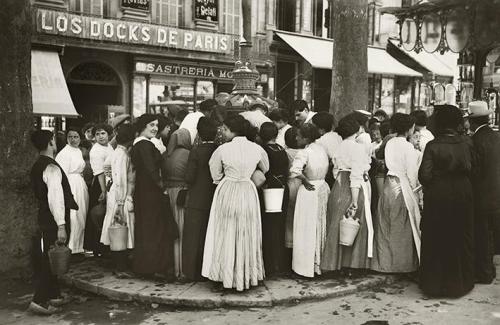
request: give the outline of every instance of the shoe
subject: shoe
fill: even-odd
[[[60,312],[61,309],[53,306],[47,303],[48,304],[40,304],[33,302],[31,302],[28,308],[28,310],[36,314],[41,315],[52,315],[56,313]]]

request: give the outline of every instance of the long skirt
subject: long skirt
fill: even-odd
[[[210,212],[209,209],[186,208],[184,220],[182,254],[183,257],[182,262],[182,270],[187,279],[197,281],[202,279],[201,273],[205,240],[207,229]]]
[[[340,171],[328,200],[327,219],[327,235],[321,263],[321,269],[331,271],[340,269],[343,267],[363,269],[370,268],[370,258],[368,258],[368,230],[364,208],[365,204],[364,200],[370,198],[370,195],[365,195],[364,191],[360,187],[358,201],[358,207],[355,216],[360,222],[360,227],[356,238],[352,246],[344,246],[339,244],[340,225],[340,221],[351,204],[352,199],[349,180],[350,172],[344,171]]]
[[[183,265],[182,259],[183,259],[182,251],[183,239],[184,217],[184,207],[177,204],[177,198],[179,193],[184,187],[171,187],[166,189],[170,200],[170,204],[172,211],[173,216],[178,228],[179,237],[175,240],[174,245],[174,259],[175,273],[176,277],[182,277],[183,275],[182,265]]]
[[[109,227],[113,224],[115,214],[118,207],[115,198],[115,185],[113,184],[108,194],[106,214],[104,219],[103,226],[100,239],[100,242],[105,245],[110,245],[109,231]],[[123,216],[127,225],[128,229],[127,248],[130,249],[134,248],[134,238],[135,216],[133,209],[133,203],[127,200],[125,200],[123,208]]]
[[[213,281],[222,282],[225,288],[235,288],[239,291],[258,285],[258,280],[263,280],[265,276],[262,253],[262,238],[260,204],[256,187],[251,180],[235,180],[225,177],[217,186],[211,208],[205,243],[203,260],[202,275]]]
[[[286,220],[285,243],[286,248],[293,248],[293,230],[294,218],[295,208],[298,190],[301,185],[301,180],[296,178],[292,178],[287,181],[289,192],[289,198],[287,208]]]
[[[262,191],[260,191],[260,195],[262,223],[262,245],[264,264],[267,275],[284,272],[289,270],[289,259],[288,250],[285,245],[286,218],[288,205],[289,191],[287,186],[285,186],[282,205],[281,212],[265,212],[265,205]]]
[[[418,269],[418,257],[414,242],[411,224],[408,210],[405,203],[399,179],[393,176],[388,176],[385,181],[381,198],[380,196],[377,220],[374,224],[374,245],[373,256],[371,264],[371,269],[381,272],[396,273],[413,272]]]
[[[71,229],[69,237],[68,246],[71,250],[73,254],[83,253],[85,225],[87,216],[89,200],[88,188],[83,177],[79,174],[69,174],[68,179],[74,199],[78,206],[78,210],[70,210],[70,229]]]
[[[474,241],[475,219],[473,197],[473,190],[469,178],[464,175],[442,178],[438,177],[428,186],[424,188],[424,209],[420,227],[422,232],[420,278],[419,286],[427,295],[441,297],[459,297],[470,291],[474,286],[475,275],[474,270]]]
[[[134,209],[136,217],[135,227],[134,231],[135,237],[133,257],[133,271],[144,276],[149,276],[157,273],[169,276],[174,276],[174,268],[173,245],[174,241],[177,237],[177,228],[171,214],[170,203],[167,197],[154,188],[140,188],[136,187],[134,198]]]
[[[326,234],[326,219],[328,198],[330,191],[327,183],[323,180],[309,181],[315,186],[315,190],[309,191],[302,185],[299,187],[295,209],[293,233],[293,247],[292,268],[297,274],[308,277],[312,277],[316,274],[321,274],[320,266],[321,256],[324,246]]]
[[[97,176],[94,176],[89,192],[89,201],[87,218],[85,226],[84,235],[84,246],[85,250],[92,251],[95,253],[101,253],[103,249],[102,244],[100,244],[100,237],[102,226],[102,220],[93,220],[91,217],[91,213],[92,209],[100,203],[98,200],[101,194],[101,190],[99,182]]]

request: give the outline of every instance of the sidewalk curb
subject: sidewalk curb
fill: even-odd
[[[62,284],[119,301],[135,301],[145,303],[155,303],[168,306],[210,309],[225,307],[239,308],[244,307],[268,307],[295,304],[307,301],[321,300],[349,295],[385,284],[393,277],[389,275],[368,275],[362,278],[352,279],[277,279],[267,280],[257,287],[241,292],[221,289],[219,284],[211,282],[201,282],[185,284],[164,284],[138,279],[117,279],[109,271],[91,264],[86,270],[71,271],[67,274],[61,277]]]

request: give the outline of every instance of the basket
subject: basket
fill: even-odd
[[[127,249],[128,237],[128,226],[124,225],[116,224],[112,224],[108,229],[110,244],[110,250],[113,251],[123,251]]]
[[[56,242],[55,245],[50,248],[48,252],[49,262],[52,274],[58,276],[64,275],[68,272],[69,268],[70,261],[71,255],[71,251],[68,247],[63,244]]]
[[[271,213],[282,212],[282,208],[284,193],[284,188],[265,188],[267,189],[263,189],[265,212]]]
[[[344,215],[340,221],[340,234],[339,241],[341,245],[346,246],[352,246],[357,235],[360,227],[359,221],[350,217],[346,217]]]

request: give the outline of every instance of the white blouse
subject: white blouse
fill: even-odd
[[[276,139],[276,143],[283,147],[284,149],[288,149],[287,148],[285,140],[285,135],[288,129],[289,130],[291,127],[291,125],[287,124],[282,128],[278,130],[278,134]]]
[[[48,189],[47,197],[50,211],[54,218],[54,220],[58,226],[65,224],[65,209],[64,194],[62,184],[62,174],[60,168],[53,164],[49,164],[46,168],[43,173],[42,178]]]
[[[93,145],[93,146],[89,153],[90,157],[90,161],[91,167],[93,171],[93,175],[96,176],[103,173],[106,160],[114,151],[111,145],[103,146],[97,143]]]
[[[296,177],[302,174],[307,177],[307,179],[311,181],[318,180],[324,180],[328,171],[329,163],[328,156],[322,146],[315,142],[309,145],[304,149],[298,151],[294,159],[290,169],[290,178]]]
[[[401,177],[406,176],[408,179],[412,188],[417,187],[418,177],[418,172],[421,160],[421,153],[410,143],[404,137],[395,137],[387,142],[385,149],[385,163],[388,170],[388,175],[392,176]]]
[[[237,180],[250,180],[253,173],[257,168],[265,174],[269,169],[269,162],[267,154],[262,147],[250,141],[245,137],[238,136],[234,138],[229,142],[222,145],[215,150],[209,162],[210,171],[215,184],[217,184],[225,177]]]
[[[57,155],[55,159],[67,175],[74,174],[82,174],[85,167],[85,160],[84,162],[82,151],[78,148],[73,147],[67,144]]]
[[[335,151],[338,147],[341,142],[342,142],[342,138],[336,132],[332,131],[326,133],[322,136],[315,142],[321,145],[327,154],[329,159],[333,162]]]
[[[370,157],[367,156],[365,147],[361,144],[356,142],[354,136],[344,139],[340,144],[334,158],[334,164],[339,171],[350,171],[350,187],[355,188],[359,188],[364,181],[364,175],[370,168]]]

